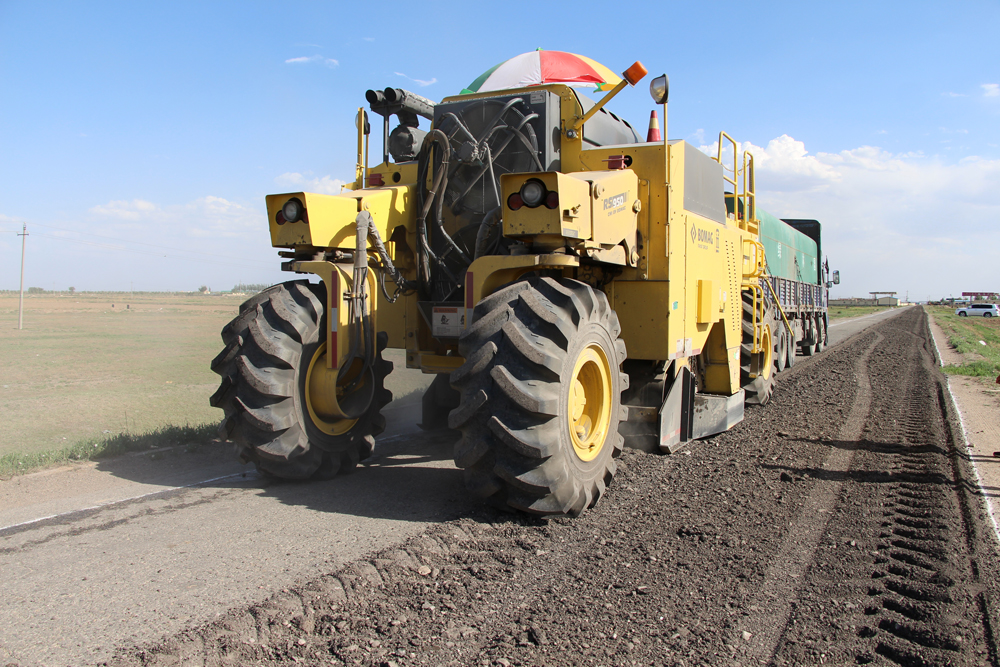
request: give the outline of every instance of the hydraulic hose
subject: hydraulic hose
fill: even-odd
[[[368,267],[367,238],[373,222],[371,214],[363,210],[356,218],[356,247],[354,255],[353,278],[352,290],[349,295],[349,321],[352,331],[349,352],[338,374],[338,385],[347,371],[353,368],[355,359],[362,359],[362,368],[343,389],[344,396],[351,394],[366,377],[374,365],[375,349],[375,341],[366,304],[368,299],[367,282]],[[359,418],[369,406],[363,404],[357,414],[348,413],[344,406],[340,406],[348,418]],[[363,350],[359,352],[359,345],[363,345]]]
[[[499,206],[489,212],[484,218],[478,230],[475,247],[475,257],[476,259],[487,254],[487,249],[486,247],[492,227],[499,223],[501,219],[501,207]]]
[[[451,250],[456,251],[466,266],[472,262],[444,229],[442,217],[444,192],[447,188],[447,176],[451,147],[447,136],[441,130],[435,129],[429,132],[422,146],[418,171],[420,203],[419,215],[417,220],[418,242],[420,277],[426,288],[430,290],[431,274],[430,262],[434,261],[442,270],[453,285],[457,285],[457,279],[441,258],[436,255],[430,245],[427,234],[427,217],[437,202],[434,218],[435,232],[440,234]],[[432,150],[434,144],[439,144],[441,159],[434,171],[431,188],[424,194],[423,190],[429,163],[433,163]]]

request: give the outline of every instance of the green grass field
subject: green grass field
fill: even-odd
[[[839,319],[857,317],[871,314],[887,310],[889,306],[831,306],[828,311],[830,319]]]
[[[212,433],[222,414],[207,404],[219,381],[208,365],[221,348],[220,330],[237,312],[244,296],[151,294],[49,294],[25,296],[24,330],[17,330],[18,298],[10,292],[0,295],[0,412],[3,416],[0,434],[0,475],[60,458],[87,458],[91,448],[110,453],[124,449],[180,444]]]
[[[960,365],[945,366],[943,370],[949,374],[979,377],[991,382],[1000,374],[1000,318],[964,317],[956,316],[953,308],[942,306],[927,306],[935,321],[944,330],[949,342],[964,358],[964,362]]]

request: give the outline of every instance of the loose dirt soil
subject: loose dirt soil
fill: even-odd
[[[773,401],[730,431],[667,458],[626,449],[616,481],[600,505],[579,519],[540,520],[480,509],[471,516],[433,526],[413,539],[279,592],[262,603],[235,609],[213,623],[198,625],[156,644],[121,648],[110,665],[523,665],[745,665],[755,664],[998,665],[998,551],[967,458],[959,448],[960,430],[935,358],[925,312],[911,307],[782,374]]]

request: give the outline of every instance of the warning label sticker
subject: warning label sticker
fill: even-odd
[[[432,335],[435,337],[456,338],[460,336],[465,326],[465,309],[454,307],[434,307],[432,311]]]

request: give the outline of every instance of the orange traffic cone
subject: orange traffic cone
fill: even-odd
[[[652,110],[651,113],[646,142],[660,142],[662,139],[659,127],[658,116],[656,110]]]

